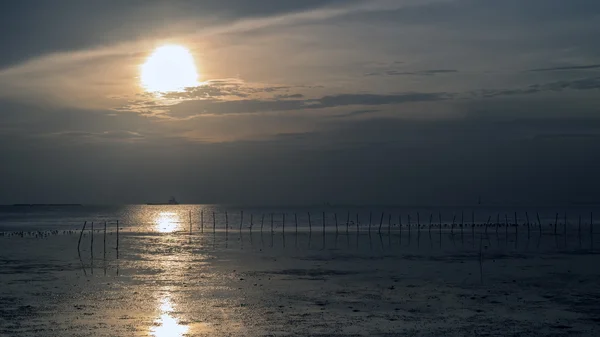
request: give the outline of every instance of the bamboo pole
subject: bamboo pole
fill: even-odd
[[[312,231],[312,225],[310,212],[308,212],[308,216],[309,228],[309,233],[313,232]]]
[[[216,216],[214,211],[212,212],[213,216],[213,233],[217,232],[216,231]]]
[[[496,229],[496,235],[498,235],[499,228],[500,224],[500,213],[497,214]]]
[[[391,219],[392,217],[391,212],[388,217],[388,235],[391,231]]]
[[[241,232],[243,224],[244,211],[242,210],[241,210],[241,215],[239,229]]]
[[[261,228],[260,226],[261,230],[261,234],[263,232],[264,222],[265,215],[266,214],[262,213],[261,222]]]
[[[297,213],[294,213],[295,221],[295,229],[297,235],[298,232],[298,224]]]
[[[228,220],[228,213],[226,210],[225,215],[226,235],[228,232],[228,227],[229,229]]]
[[[201,212],[201,233],[204,233],[204,215],[203,217],[204,213],[202,209]]]
[[[475,214],[473,210],[472,213],[472,236],[474,239],[474,235],[475,221]]]
[[[567,229],[567,215],[565,211],[564,216],[564,228],[563,232],[565,237],[565,241],[566,243]]]
[[[401,244],[402,234],[402,225],[401,214],[398,215],[399,225],[399,238]]]
[[[335,224],[336,230],[336,235],[338,232],[338,224],[337,213],[334,213]]]
[[[357,211],[356,216],[356,231],[358,235],[359,229],[359,214]],[[358,238],[357,241],[358,243]]]
[[[465,227],[464,218],[464,211],[461,211],[461,236],[463,236],[464,232],[464,225]]]
[[[420,223],[420,215],[418,211],[417,214],[417,226],[418,230],[417,235],[419,241],[420,237],[420,231],[421,233],[420,228],[421,230]],[[430,214],[430,218],[431,220],[431,216]]]
[[[250,216],[250,226],[249,231],[252,231],[253,227],[253,213],[251,213]],[[252,240],[252,237],[251,238]]]
[[[528,238],[530,234],[530,223],[528,215],[528,212],[525,212],[527,224],[528,234]]]
[[[273,216],[274,216],[272,212],[270,215],[271,231],[272,234],[274,231],[274,222],[273,218],[274,220]]]
[[[456,214],[454,214],[453,217],[451,228],[451,235],[454,235],[454,230],[456,218]]]
[[[540,233],[541,236],[542,230],[542,224],[539,216],[539,212],[537,212],[536,216],[537,214],[537,217],[538,225]]]
[[[371,231],[372,223],[372,212],[370,212],[369,219],[369,232]]]
[[[378,231],[379,235],[381,233],[382,223],[383,225],[384,212],[382,212],[379,226]]]
[[[189,235],[192,235],[192,220],[191,209],[189,212]]]
[[[285,213],[282,213],[282,230],[284,234],[285,232]]]
[[[104,221],[104,225],[103,242],[103,252],[104,260],[106,260],[106,241],[107,227],[107,223],[108,222]]]
[[[90,246],[92,259],[93,261],[93,251],[94,235],[94,223],[92,220],[91,225],[91,237]]]
[[[324,234],[325,232],[326,220],[325,216],[325,212],[322,212],[322,228]]]
[[[441,238],[442,232],[442,223],[441,212],[438,212],[439,224],[439,234]]]
[[[347,235],[349,231],[350,212],[349,210],[347,213],[346,231]]]
[[[117,223],[117,228],[116,237],[117,239],[116,250],[117,260],[119,257],[119,220],[117,220],[116,225]]]
[[[78,252],[80,251],[80,247],[83,234],[86,227],[87,221],[84,221],[83,227],[82,227],[79,238],[78,243]]]

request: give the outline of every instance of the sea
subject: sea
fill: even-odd
[[[588,226],[600,220],[600,207],[584,205],[556,206],[359,206],[287,206],[265,207],[247,206],[182,204],[178,205],[39,205],[0,206],[0,231],[21,231],[74,230],[82,227],[85,222],[89,225],[93,222],[98,225],[119,223],[122,228],[139,231],[188,231],[191,223],[193,232],[203,227],[220,230],[224,229],[257,228],[262,224],[264,228],[273,226],[274,230],[293,229],[297,227],[301,230],[345,230],[346,226],[363,230],[385,228],[405,228],[409,226],[437,226],[441,223],[444,228],[472,225],[482,226],[527,225],[532,227],[561,225],[566,223],[568,227]],[[597,220],[593,218],[596,210]]]

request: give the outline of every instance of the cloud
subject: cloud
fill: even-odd
[[[179,104],[171,106],[167,115],[177,118],[185,118],[190,116],[203,115],[219,115],[253,113],[263,113],[283,111],[309,110],[351,106],[375,106],[391,104],[399,104],[417,102],[432,102],[450,99],[452,95],[448,93],[400,93],[398,94],[347,94],[329,95],[318,98],[311,99],[291,100],[271,100],[249,99],[225,101],[213,100],[207,100],[185,101]]]
[[[527,70],[530,72],[546,72],[555,71],[576,70],[581,70],[598,69],[600,68],[600,64],[591,64],[591,65],[569,66],[565,66],[546,68],[542,68]]]
[[[439,74],[443,74],[456,73],[459,71],[455,69],[429,69],[431,70],[411,71],[390,70],[382,72],[370,72],[364,75],[369,76],[383,76],[381,75],[394,76],[408,75],[417,76],[431,76]]]
[[[276,95],[275,98],[278,99],[291,99],[298,98],[302,98],[305,96],[302,94],[284,94],[282,95]]]
[[[357,110],[351,111],[350,112],[339,115],[336,115],[332,117],[338,118],[351,117],[364,115],[371,114],[377,112],[381,111],[380,110],[370,109],[365,109],[361,110]]]
[[[471,95],[486,98],[502,96],[525,95],[533,94],[552,91],[553,92],[559,92],[567,90],[589,90],[600,89],[600,77],[590,77],[578,79],[557,81],[540,84],[533,84],[523,88],[507,89],[483,89],[472,92]]]
[[[117,131],[91,132],[81,131],[66,131],[54,133],[49,136],[56,136],[54,137],[77,139],[100,139],[120,141],[131,140],[137,140],[142,139],[145,137],[139,133],[131,131],[119,130]]]

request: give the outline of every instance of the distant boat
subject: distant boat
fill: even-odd
[[[167,201],[169,202],[163,203],[146,203],[146,205],[179,205],[179,202],[173,197],[172,197]]]

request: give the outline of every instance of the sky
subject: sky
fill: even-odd
[[[527,204],[546,205],[600,201],[600,43],[600,3],[596,0],[322,0],[140,1],[21,0],[0,3],[0,203],[83,203],[114,204],[165,201],[172,195],[184,203],[220,203],[262,205],[323,204],[474,205],[480,196],[486,204]],[[141,84],[141,66],[163,45],[179,45],[189,49],[198,73],[198,85],[171,92],[153,93]]]

